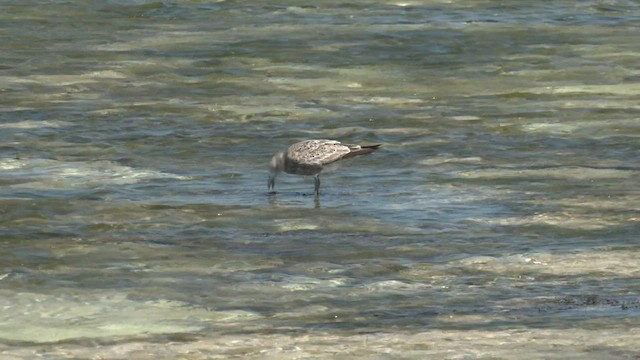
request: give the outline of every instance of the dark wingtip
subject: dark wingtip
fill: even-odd
[[[379,148],[379,147],[383,145],[384,144],[375,144],[373,145],[364,145],[360,147],[363,148],[367,148],[374,149],[374,150]]]
[[[361,155],[363,155],[371,153],[378,149],[382,144],[375,144],[373,145],[362,145],[361,144],[360,149],[352,151],[344,156],[343,159]]]

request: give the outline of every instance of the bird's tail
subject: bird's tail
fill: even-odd
[[[371,153],[378,149],[382,144],[376,144],[372,145],[349,145],[349,146],[352,150],[352,151],[344,156],[343,159]]]

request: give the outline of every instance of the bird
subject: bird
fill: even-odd
[[[315,182],[314,194],[319,197],[320,180],[319,176],[324,169],[325,171],[328,165],[333,164],[341,160],[371,153],[378,149],[383,144],[367,145],[359,145],[343,144],[339,141],[335,140],[319,139],[303,140],[290,146],[286,150],[277,152],[272,158],[269,164],[270,175],[268,181],[268,190],[273,190],[275,193],[275,181],[277,176],[282,172],[298,175],[313,175]]]

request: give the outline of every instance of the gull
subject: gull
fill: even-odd
[[[270,169],[270,175],[268,181],[268,190],[275,190],[275,179],[282,172],[299,175],[313,175],[315,180],[315,196],[319,195],[320,180],[319,176],[322,171],[327,169],[327,165],[333,164],[341,160],[357,156],[371,153],[379,148],[382,144],[368,145],[355,145],[343,144],[337,140],[316,139],[299,142],[289,146],[287,150],[281,151],[275,154],[272,158],[269,165]]]

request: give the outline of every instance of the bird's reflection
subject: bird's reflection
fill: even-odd
[[[277,197],[277,193],[275,191],[271,191],[267,193],[267,197],[269,204],[272,208],[275,208],[282,207],[282,204],[278,201]],[[314,208],[318,209],[322,207],[321,206],[320,197],[315,195],[316,194],[308,194],[300,193],[297,195],[299,195],[305,198],[313,197],[314,199]]]
[[[269,204],[272,208],[274,208],[278,207],[277,197],[276,196],[276,192],[274,191],[272,191],[267,193],[267,197]]]

